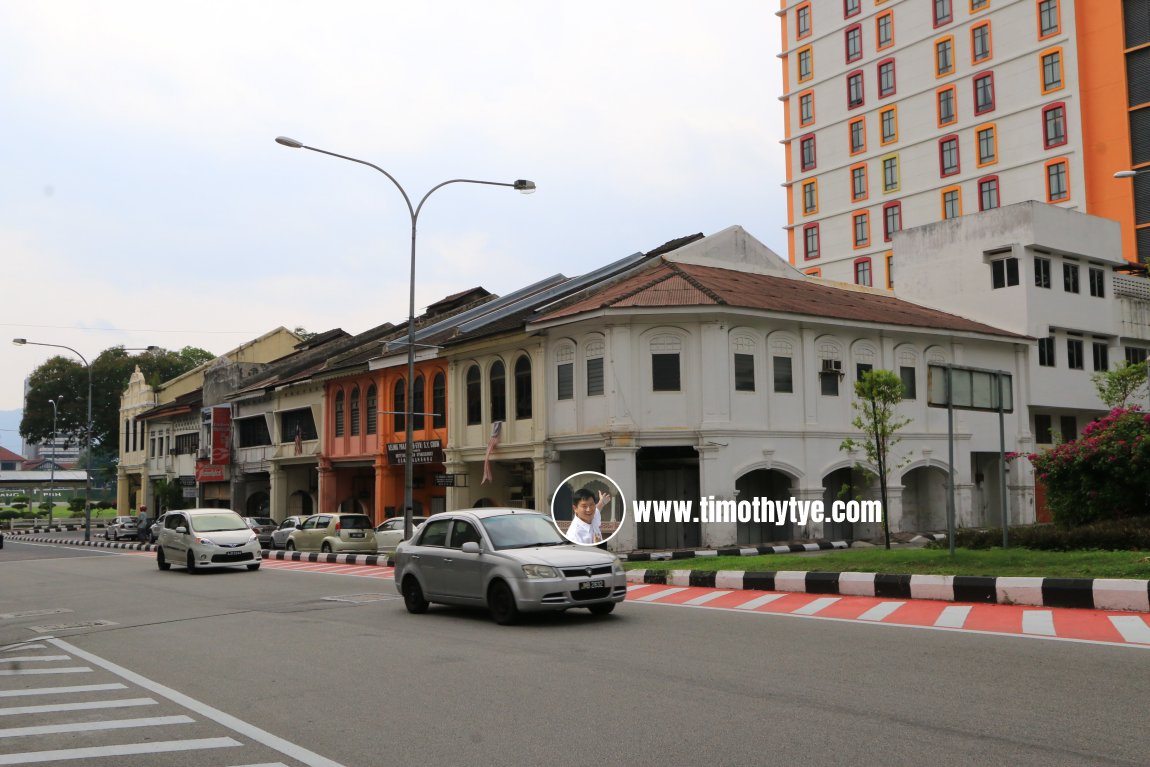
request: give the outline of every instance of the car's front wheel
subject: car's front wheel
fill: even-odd
[[[171,564],[167,562],[162,548],[157,549],[157,563],[158,569],[165,571],[171,569]]]
[[[429,607],[429,603],[425,598],[418,580],[413,576],[409,575],[403,582],[402,592],[406,608],[410,613],[417,614],[425,613]]]
[[[255,571],[259,569],[260,567],[260,563],[256,562],[258,563],[248,564],[246,568],[250,571]]]
[[[321,552],[324,553],[328,553],[328,554],[332,553],[332,545],[328,542],[324,542],[321,547]]]
[[[499,580],[492,583],[489,588],[487,598],[488,606],[494,620],[501,625],[511,625],[518,621],[519,613],[512,590],[504,581]]]
[[[616,603],[612,602],[608,602],[604,603],[600,603],[589,606],[589,610],[592,615],[600,616],[610,614],[615,609]]]
[[[295,545],[293,541],[289,540],[288,540],[285,547],[287,551],[295,551]]]
[[[106,533],[105,537],[110,540],[117,541],[117,536],[114,529],[109,529]]]
[[[189,551],[186,558],[186,566],[188,573],[193,574],[197,572],[197,568],[195,558],[193,553]]]

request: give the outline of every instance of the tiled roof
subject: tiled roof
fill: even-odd
[[[608,287],[598,294],[553,311],[535,320],[545,322],[608,308],[714,306],[719,305],[858,322],[868,322],[986,334],[1019,338],[1024,337],[969,319],[915,304],[890,295],[830,285],[813,279],[799,279],[684,263],[674,263],[661,259],[642,272]]]
[[[17,461],[22,462],[26,459],[21,455],[1,446],[0,447],[0,460],[7,461]]]

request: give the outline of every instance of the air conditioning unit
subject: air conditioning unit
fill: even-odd
[[[841,360],[827,359],[823,359],[821,372],[828,373],[842,374],[842,364]]]
[[[197,453],[197,457],[200,459],[205,459],[205,460],[210,458],[210,449],[206,448],[200,448]]]

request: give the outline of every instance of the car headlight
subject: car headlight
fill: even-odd
[[[613,574],[623,574],[625,571],[622,562],[619,558],[615,558],[612,563],[612,570]]]
[[[205,537],[196,537],[195,540],[196,543],[202,545],[216,545],[214,541],[209,538]]]
[[[525,575],[529,578],[554,578],[558,577],[558,571],[553,567],[544,565],[526,564],[522,566]]]

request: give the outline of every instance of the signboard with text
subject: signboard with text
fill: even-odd
[[[413,442],[413,465],[443,463],[442,445],[440,440],[426,440]],[[406,442],[387,444],[388,465],[404,465],[406,456]]]

